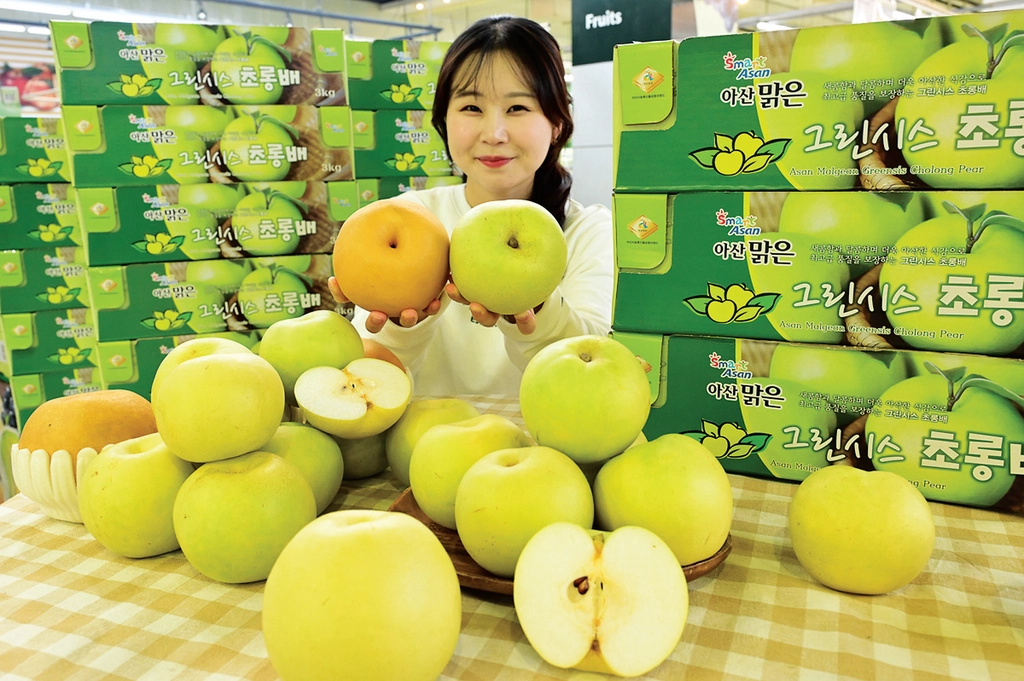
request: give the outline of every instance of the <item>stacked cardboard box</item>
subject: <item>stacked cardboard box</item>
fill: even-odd
[[[615,214],[617,275],[613,326],[616,334],[650,364],[653,408],[645,433],[650,437],[680,431],[704,442],[730,471],[797,481],[835,462],[899,472],[933,500],[1024,509],[1024,410],[1024,97],[1010,84],[1024,78],[1024,49],[1013,31],[1024,28],[1024,12],[1008,12],[618,46],[615,57]]]
[[[326,287],[333,241],[344,220],[361,205],[353,177],[350,114],[344,103],[344,34],[341,30],[207,25],[52,22],[62,98],[62,117],[68,136],[68,157],[89,264],[84,281],[95,329],[95,356],[103,387],[127,388],[148,397],[153,368],[170,348],[197,334],[222,334],[253,346],[260,331],[275,321],[333,305]]]
[[[452,167],[443,141],[430,121],[440,66],[451,43],[436,41],[393,40],[365,41],[347,38],[345,42],[345,80],[351,109],[354,153],[357,177],[361,179],[416,177],[444,178],[433,182],[445,183],[459,181],[452,177]]]
[[[62,124],[59,118],[7,118],[0,119],[0,372],[3,376],[3,433],[15,433],[26,413],[46,394],[59,395],[66,384],[100,385],[91,352],[96,341],[89,314],[85,275],[84,239],[79,226],[74,192],[69,183],[70,175]],[[0,497],[12,494],[9,461],[10,437],[2,437],[4,466],[0,470]]]

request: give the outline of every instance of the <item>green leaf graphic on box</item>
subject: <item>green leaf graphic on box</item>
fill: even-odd
[[[140,241],[132,242],[132,247],[141,252],[151,255],[160,255],[174,252],[179,248],[184,241],[185,237],[180,235],[175,237],[170,237],[170,235],[165,233],[159,233],[155,234],[145,234],[145,239]]]
[[[724,456],[724,458],[730,458],[737,459],[746,457],[753,453],[754,447],[752,444],[742,443],[738,443],[729,447]]]
[[[741,173],[752,173],[761,171],[770,163],[772,159],[770,155],[766,154],[757,154],[747,159],[741,167]]]
[[[157,157],[150,155],[146,155],[142,157],[136,156],[132,156],[130,162],[118,165],[119,170],[134,177],[153,177],[161,175],[172,166],[173,159],[157,159]]]
[[[54,305],[71,301],[75,299],[82,290],[79,288],[68,288],[64,286],[59,286],[55,287],[47,287],[46,291],[35,294],[35,299]]]
[[[751,445],[752,447],[751,453],[756,453],[762,451],[770,441],[772,437],[770,434],[762,433],[751,433],[742,438],[737,444],[746,445]]]
[[[48,360],[56,364],[65,365],[65,366],[80,363],[88,358],[91,354],[91,348],[82,349],[75,347],[70,348],[60,348],[57,353],[47,357]]]
[[[708,296],[693,296],[682,301],[687,305],[697,314],[701,316],[707,316],[707,307],[714,299]]]
[[[781,298],[781,294],[773,293],[770,292],[756,295],[748,301],[746,307],[757,307],[761,309],[763,314],[771,312],[776,306]]]
[[[768,163],[773,163],[784,157],[790,143],[791,139],[777,139],[766,142],[756,152],[754,156],[758,156],[767,154],[771,157]]]
[[[425,156],[415,156],[409,152],[402,154],[396,154],[394,159],[389,159],[384,162],[387,167],[403,172],[414,170],[419,168],[426,158]]]
[[[760,433],[747,433],[734,423],[728,422],[718,425],[706,420],[702,420],[702,431],[689,431],[682,434],[697,440],[718,458],[731,458],[736,459],[745,458],[764,449],[771,438],[770,434]]]
[[[16,169],[23,174],[33,177],[46,177],[54,175],[62,166],[64,162],[56,161],[51,161],[45,158],[39,159],[28,159],[26,164],[16,166]]]
[[[713,147],[711,148],[705,148],[694,151],[687,155],[702,167],[708,169],[714,169],[714,157],[719,153],[719,149]]]
[[[731,321],[734,322],[748,322],[753,321],[759,317],[762,312],[762,308],[754,306],[748,306],[738,310]]]
[[[35,240],[47,243],[53,243],[65,240],[70,235],[73,230],[72,226],[62,227],[57,224],[50,224],[46,225],[39,225],[39,229],[28,232],[27,236]]]
[[[169,309],[164,311],[154,311],[154,317],[141,320],[141,324],[146,327],[160,331],[166,331],[181,328],[193,317],[191,312],[179,312],[173,309]]]

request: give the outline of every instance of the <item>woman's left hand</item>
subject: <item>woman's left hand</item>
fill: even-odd
[[[515,315],[500,315],[487,309],[481,303],[469,301],[460,294],[457,287],[453,282],[448,282],[445,290],[451,300],[469,307],[473,319],[483,326],[488,327],[494,327],[501,317],[510,323],[514,323],[523,335],[531,335],[536,329],[536,318],[534,310],[528,310]]]

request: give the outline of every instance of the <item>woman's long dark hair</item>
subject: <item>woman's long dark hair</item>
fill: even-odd
[[[490,56],[499,53],[505,53],[511,57],[525,83],[531,87],[545,116],[559,131],[542,164],[535,174],[530,200],[541,205],[551,213],[563,227],[572,181],[569,171],[560,164],[559,154],[573,133],[570,96],[566,87],[564,69],[559,45],[547,30],[529,19],[509,16],[495,16],[477,21],[456,38],[447,53],[440,69],[432,113],[432,123],[448,147],[446,116],[455,85],[454,80],[463,65],[467,65],[466,75],[472,81]]]

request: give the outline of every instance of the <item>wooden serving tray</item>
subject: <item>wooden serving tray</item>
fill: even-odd
[[[484,569],[471,558],[462,543],[456,531],[440,525],[430,520],[417,504],[410,488],[407,488],[390,507],[389,511],[405,513],[424,523],[438,538],[452,560],[461,586],[509,596],[513,595],[513,580],[500,577]],[[710,557],[702,561],[682,567],[687,581],[692,581],[707,574],[722,563],[732,550],[731,534],[720,549]]]

